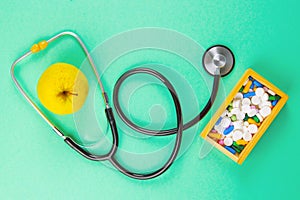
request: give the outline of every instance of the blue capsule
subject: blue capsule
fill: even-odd
[[[234,149],[228,146],[224,146],[225,148],[226,149],[233,154],[237,153],[236,152]]]
[[[250,76],[249,75],[249,80],[251,81],[255,80]]]
[[[235,126],[231,125],[223,131],[224,136],[225,135],[228,135],[232,130],[233,132],[234,127]]]
[[[216,123],[215,125],[219,125],[221,123],[222,117],[220,117]]]
[[[243,98],[249,98],[255,96],[255,92],[250,92],[243,94]]]
[[[250,87],[250,89],[252,89],[253,90],[255,86],[254,82],[253,81]]]
[[[272,106],[275,106],[278,102],[278,100],[273,100],[275,101],[272,101],[271,105],[272,103]]]
[[[256,80],[254,80],[253,83],[254,84],[258,87],[263,87],[263,85],[259,82]]]

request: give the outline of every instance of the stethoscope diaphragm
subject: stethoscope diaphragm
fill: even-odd
[[[215,75],[219,72],[222,77],[228,75],[232,70],[234,66],[235,62],[234,56],[231,50],[225,46],[221,45],[216,45],[207,49],[204,54],[202,58],[202,63],[205,70],[211,75]]]

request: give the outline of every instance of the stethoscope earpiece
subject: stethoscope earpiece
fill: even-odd
[[[204,54],[202,58],[202,63],[205,70],[211,75],[218,75],[218,73],[223,77],[229,74],[232,70],[234,68],[235,60],[234,56],[232,52],[228,47],[221,45],[216,45],[207,49]]]

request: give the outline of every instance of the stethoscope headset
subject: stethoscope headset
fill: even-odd
[[[188,122],[184,124],[183,122],[182,111],[178,96],[173,86],[168,80],[167,78],[157,71],[149,68],[135,68],[124,73],[118,80],[115,85],[113,93],[113,101],[116,111],[124,123],[132,129],[143,134],[154,136],[166,136],[176,134],[175,143],[170,156],[163,166],[152,172],[144,174],[132,172],[124,167],[118,160],[115,155],[118,150],[119,142],[119,138],[117,126],[111,106],[110,106],[107,94],[100,79],[99,73],[91,56],[85,45],[78,35],[73,32],[62,32],[47,40],[43,40],[37,44],[34,44],[30,50],[13,62],[11,69],[11,76],[18,89],[24,97],[30,104],[47,123],[55,132],[58,136],[62,137],[67,144],[81,155],[90,160],[97,161],[109,161],[114,167],[127,176],[132,178],[144,180],[154,178],[164,173],[173,163],[177,156],[181,146],[183,131],[197,124],[210,110],[216,98],[221,77],[228,75],[232,70],[235,63],[234,56],[230,49],[222,45],[216,45],[211,47],[206,50],[202,58],[202,64],[205,70],[214,78],[212,91],[206,105],[202,108],[201,112]],[[105,104],[105,113],[111,130],[112,138],[112,144],[110,149],[105,155],[95,155],[84,149],[69,136],[67,136],[58,128],[54,124],[34,102],[25,91],[15,76],[15,68],[17,64],[32,54],[37,53],[41,50],[45,49],[51,43],[56,40],[66,36],[71,36],[79,43],[89,62],[97,79],[98,85],[101,90],[103,99]],[[137,125],[126,116],[122,110],[120,105],[118,95],[121,85],[126,79],[135,74],[147,74],[152,76],[161,81],[168,90],[172,98],[175,107],[176,117],[176,127],[164,130],[153,130],[144,128]]]

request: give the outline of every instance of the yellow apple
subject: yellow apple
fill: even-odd
[[[79,110],[83,105],[87,96],[88,92],[88,81],[84,74],[80,70],[74,66],[70,64],[64,63],[55,63],[45,70],[41,76],[38,82],[37,89],[38,98],[39,98],[43,106],[53,113],[63,115],[67,114],[71,114]]]

